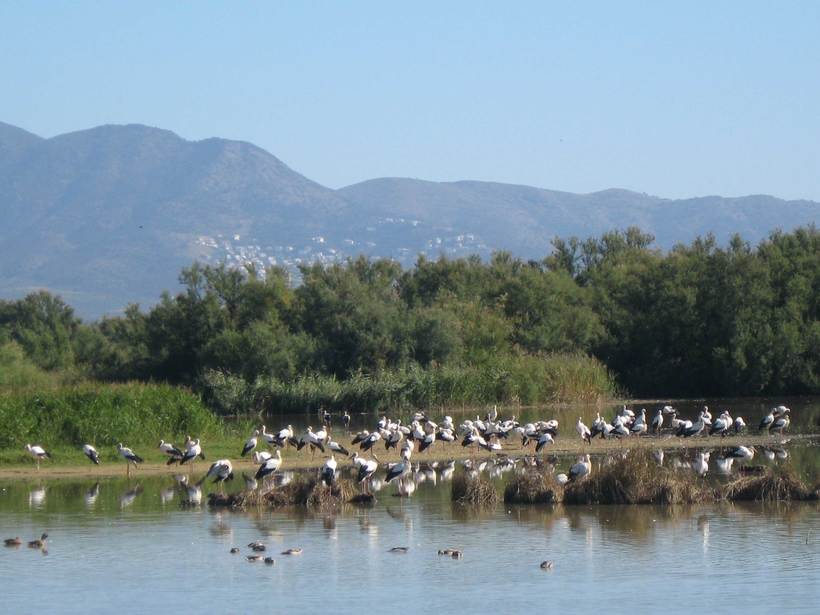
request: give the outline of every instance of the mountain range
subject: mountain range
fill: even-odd
[[[264,150],[250,143],[216,138],[189,142],[169,131],[140,125],[107,125],[44,139],[12,125],[0,123],[0,298],[16,298],[41,287],[59,294],[86,319],[120,312],[129,302],[151,305],[164,289],[176,290],[179,270],[194,261],[284,265],[296,273],[299,263],[335,261],[359,254],[392,257],[410,266],[421,252],[431,257],[476,254],[486,257],[496,250],[507,250],[524,258],[545,257],[555,236],[583,238],[634,225],[655,235],[658,247],[666,248],[711,232],[722,242],[735,232],[755,243],[777,227],[786,230],[817,221],[820,203],[806,200],[788,201],[764,195],[729,198],[714,196],[673,200],[615,188],[583,195],[518,185],[475,181],[435,182],[404,178],[379,178],[334,190],[307,179]]]

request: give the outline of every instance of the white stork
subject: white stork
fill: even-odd
[[[198,481],[197,486],[201,486],[209,477],[213,477],[215,483],[218,482],[221,488],[226,480],[232,480],[234,476],[232,464],[229,459],[219,459],[212,464],[206,474]]]
[[[535,450],[538,454],[546,445],[550,444],[554,444],[554,439],[550,433],[546,432],[539,437],[538,442]]]
[[[577,480],[583,478],[591,473],[591,464],[590,455],[586,454],[576,463],[570,467],[569,474],[570,480]]]
[[[205,460],[205,456],[202,450],[199,437],[196,440],[190,441],[190,444],[185,452],[185,453],[180,461],[180,465],[184,465],[186,462],[194,460],[196,457],[200,457],[203,460]]]
[[[39,470],[39,464],[42,459],[46,458],[51,459],[51,454],[42,447],[38,445],[26,444],[25,449],[35,460],[37,466],[37,470]]]
[[[254,430],[253,434],[246,442],[241,453],[241,457],[244,457],[250,452],[256,448],[259,434],[260,434],[259,430]]]
[[[98,452],[93,446],[89,444],[85,444],[82,449],[84,454],[90,461],[96,465],[100,464]]]
[[[268,457],[259,467],[255,475],[255,479],[260,480],[267,476],[276,472],[281,467],[282,461],[280,449],[276,449],[275,456]]]
[[[163,440],[161,440],[158,446],[159,450],[165,455],[169,457],[167,465],[170,465],[181,460],[184,456],[184,453],[178,448],[171,443],[167,443]]]
[[[327,486],[331,486],[335,480],[337,465],[337,461],[335,460],[335,456],[331,455],[330,459],[327,459],[323,466],[321,473],[322,480],[324,481]]]
[[[136,465],[143,462],[143,459],[135,453],[130,448],[126,447],[121,443],[118,443],[117,448],[119,453],[127,462],[126,466],[127,470],[127,475],[131,476],[130,475],[130,468],[131,464]]]
[[[406,474],[411,470],[411,464],[409,460],[404,460],[392,465],[389,469],[385,478],[385,482],[389,483],[393,480]]]
[[[788,415],[788,408],[784,414],[775,419],[770,428],[770,433],[774,433],[776,432],[782,434],[784,430],[788,427],[790,423],[790,419]]]
[[[652,421],[651,425],[653,433],[658,434],[661,430],[664,422],[663,409],[658,409],[655,416]]]
[[[774,408],[769,413],[762,418],[760,422],[758,427],[758,431],[768,430],[774,422]]]

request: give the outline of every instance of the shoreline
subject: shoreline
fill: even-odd
[[[718,437],[679,438],[672,435],[652,436],[634,436],[618,440],[594,440],[590,446],[577,438],[568,437],[560,439],[536,455],[533,447],[524,450],[518,439],[506,443],[503,452],[497,453],[472,448],[466,449],[457,442],[446,444],[439,442],[428,452],[413,454],[412,462],[443,462],[473,459],[484,461],[494,458],[534,456],[543,457],[589,453],[593,455],[639,449],[687,450],[728,448],[740,445],[753,446],[785,446],[798,441],[807,441],[820,438],[820,434],[809,433],[784,436],[759,435]],[[0,465],[0,479],[36,479],[97,478],[119,477],[126,474],[125,461],[103,461],[98,467],[78,460],[76,464],[57,464],[50,467],[48,461],[41,462],[40,471],[36,469],[34,462],[4,465]],[[150,460],[131,470],[131,477],[182,474],[204,474],[217,456],[210,455],[205,461],[199,460],[192,466],[167,465],[164,461]],[[330,455],[317,452],[313,458],[310,453],[287,447],[282,452],[282,471],[318,469]],[[255,472],[258,466],[250,459],[231,459],[236,474]],[[393,448],[387,453],[383,446],[375,452],[375,457],[381,464],[399,461],[399,452]],[[351,463],[348,457],[335,455],[340,467]],[[351,454],[359,448],[346,446]],[[203,443],[206,454],[208,454],[207,443]]]

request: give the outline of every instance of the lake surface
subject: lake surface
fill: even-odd
[[[0,537],[31,539],[46,530],[50,535],[47,554],[25,547],[0,549],[0,574],[5,590],[1,612],[149,612],[241,613],[291,610],[303,613],[367,609],[454,613],[513,613],[565,609],[571,612],[630,611],[687,612],[816,612],[820,601],[820,506],[816,502],[793,504],[731,504],[685,507],[613,506],[499,506],[484,511],[451,504],[447,463],[419,469],[411,498],[397,498],[393,484],[382,488],[372,508],[344,507],[337,515],[308,514],[303,511],[214,512],[206,505],[210,483],[200,493],[171,476],[102,480],[0,481]],[[817,474],[818,446],[804,441],[763,464],[800,464],[800,474]],[[261,539],[277,562],[274,566],[246,561],[247,543]],[[483,469],[500,485],[512,469],[488,462]],[[458,560],[436,554],[442,548],[458,548],[465,554]],[[280,551],[301,546],[302,556],[284,556]],[[552,559],[555,568],[545,572],[538,564]],[[410,547],[406,555],[388,552],[396,546]],[[244,487],[240,476],[227,489],[235,491]],[[664,463],[675,463],[675,455],[668,455]],[[228,553],[236,545],[242,553]]]

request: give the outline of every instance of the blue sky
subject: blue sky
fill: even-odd
[[[820,2],[329,2],[136,2],[18,2],[0,3],[0,119],[46,137],[105,123],[143,123],[173,130],[189,140],[217,136],[253,141],[312,179],[334,188],[378,176],[407,176],[435,180],[482,179],[582,192],[619,187],[671,197],[767,193],[789,198],[820,198]]]

